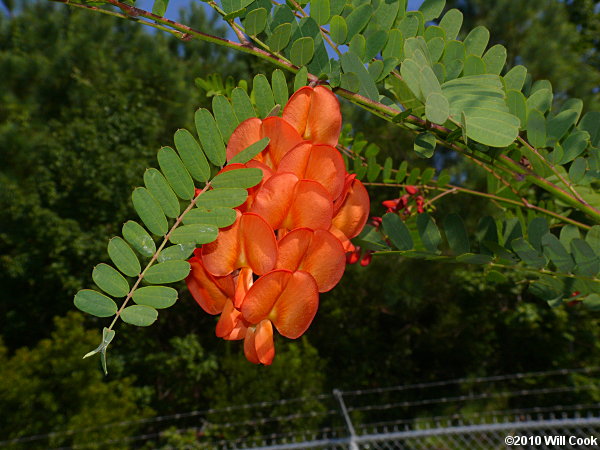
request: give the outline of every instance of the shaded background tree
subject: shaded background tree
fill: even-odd
[[[159,33],[150,33],[136,25],[44,3],[21,3],[11,16],[0,16],[0,206],[0,329],[4,343],[0,350],[3,379],[16,380],[0,391],[0,416],[12,418],[3,436],[8,438],[96,424],[91,407],[100,414],[104,423],[154,414],[161,415],[240,403],[310,396],[334,388],[374,387],[456,377],[598,364],[598,320],[595,314],[577,307],[554,309],[525,293],[516,278],[491,286],[475,266],[454,266],[391,258],[375,260],[368,268],[352,266],[337,289],[322,296],[321,308],[308,334],[299,342],[277,341],[278,354],[273,367],[255,367],[246,362],[238,345],[214,339],[215,320],[202,312],[181,286],[179,304],[162,314],[159,322],[149,330],[119,327],[120,339],[111,345],[111,375],[102,380],[95,361],[79,359],[100,337],[84,328],[80,316],[72,314],[53,325],[53,318],[71,312],[73,292],[90,283],[90,266],[107,258],[103,237],[117,233],[123,222],[132,216],[130,191],[141,182],[144,168],[154,166],[157,148],[170,144],[174,129],[191,124],[195,108],[211,104],[205,92],[194,87],[194,78],[216,72],[240,79],[257,70],[272,70],[255,62],[197,42],[183,43]],[[561,93],[582,97],[589,107],[598,107],[597,2],[503,2],[455,2],[465,13],[468,27],[481,22],[491,29],[492,39],[508,47],[511,64],[525,63],[536,78],[549,78]],[[392,157],[426,167],[430,162],[416,160],[410,138],[381,121],[345,108],[345,120],[358,124],[357,129]],[[442,151],[433,164],[450,169],[455,182],[477,187],[486,179],[461,159]],[[65,396],[73,379],[88,379],[86,387],[66,405],[55,395],[37,409],[34,399],[50,390],[56,380]],[[443,206],[443,212],[460,212],[471,218],[469,211],[481,211],[484,203],[456,196]],[[218,33],[202,8],[192,6],[185,23]],[[384,211],[380,201],[398,196],[398,190],[371,188],[374,216]],[[109,397],[97,402],[99,395],[111,387],[118,382],[122,391],[121,415],[110,413],[116,401]],[[232,421],[252,418],[252,410],[228,416]],[[88,317],[84,326],[98,330],[104,323]],[[571,52],[547,52],[559,44],[569,43]],[[19,416],[11,413],[21,404],[29,406]],[[317,402],[305,407],[319,411],[325,406]],[[18,381],[21,372],[36,382]],[[489,213],[500,214],[502,210],[487,206]],[[75,443],[67,437],[60,445]],[[43,365],[53,359],[57,365]]]

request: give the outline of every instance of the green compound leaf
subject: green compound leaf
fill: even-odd
[[[314,40],[311,36],[307,36],[299,39],[295,41],[292,45],[290,53],[290,59],[293,64],[297,66],[304,66],[308,64],[312,59],[314,55]]]
[[[414,245],[408,228],[407,227],[397,214],[387,213],[382,217],[382,225],[385,233],[392,242],[395,247],[402,251],[411,250]]]
[[[249,161],[261,152],[266,148],[270,141],[269,137],[266,137],[252,144],[242,151],[233,157],[229,162],[229,164],[239,163],[244,164]]]
[[[330,4],[329,0],[312,0],[310,7],[310,15],[315,21],[319,26],[325,25],[329,21],[330,15]]]
[[[203,193],[198,199],[196,204],[197,208],[211,210],[217,207],[229,207],[233,208],[239,206],[245,202],[247,197],[247,192],[245,189],[237,188],[220,188],[218,189],[210,190]]]
[[[225,172],[218,175],[211,181],[211,185],[215,188],[250,188],[260,183],[263,177],[263,173],[261,169],[255,168],[243,168],[241,169],[236,169]]]
[[[262,32],[265,28],[267,23],[267,12],[265,8],[258,8],[249,12],[246,16],[244,20],[244,25],[246,33],[251,36],[255,36]]]
[[[512,248],[523,261],[526,265],[531,266],[537,269],[543,268],[546,264],[546,259],[542,256],[535,250],[531,244],[521,237],[518,238],[511,241],[510,240]]]
[[[113,297],[125,297],[129,291],[129,285],[126,279],[115,269],[112,266],[102,263],[93,268],[92,278],[98,287],[108,294]]]
[[[449,103],[445,96],[440,93],[435,92],[430,94],[427,98],[425,107],[425,111],[427,119],[432,122],[441,125],[445,123],[449,116],[450,110]]]
[[[467,53],[478,56],[482,56],[488,44],[490,36],[489,30],[483,26],[478,26],[473,29],[467,36],[464,41],[465,46]]]
[[[241,122],[249,118],[256,117],[256,113],[253,107],[250,99],[246,91],[239,87],[233,89],[231,96],[233,108],[239,122]]]
[[[162,236],[168,232],[168,223],[160,205],[147,189],[139,187],[135,189],[132,194],[132,199],[134,208],[149,231],[159,236]]]
[[[587,131],[575,131],[568,136],[563,142],[562,144],[564,151],[564,155],[559,164],[565,164],[572,161],[582,153],[587,147],[590,136]]]
[[[425,158],[431,158],[435,152],[436,144],[436,137],[431,133],[427,132],[419,135],[415,138],[414,149],[418,156]]]
[[[153,308],[148,306],[142,305],[135,305],[126,307],[121,313],[120,316],[123,321],[129,324],[137,326],[148,326],[152,324],[156,321],[158,316],[158,312]]]
[[[530,144],[537,148],[542,148],[546,146],[546,121],[542,113],[535,109],[531,109],[528,114],[527,129],[527,137]]]
[[[445,0],[425,0],[418,9],[423,13],[425,23],[431,21],[439,17],[443,10],[445,6],[446,2]]]
[[[210,176],[210,168],[201,147],[191,133],[185,129],[178,129],[174,136],[174,142],[178,152],[187,170],[193,178],[201,182],[206,182]]]
[[[141,267],[137,257],[129,245],[120,237],[113,237],[108,244],[108,252],[109,256],[118,269],[127,276],[134,277],[138,276],[141,271]]]
[[[228,99],[222,95],[217,95],[213,97],[212,104],[212,110],[222,136],[227,141],[239,123],[232,106]]]
[[[468,137],[480,143],[494,147],[505,147],[511,144],[517,138],[519,130],[520,122],[517,117],[507,112],[503,112],[484,108],[469,108],[464,110],[466,118],[466,132]]]
[[[383,50],[382,55],[384,59],[393,58],[400,59],[403,55],[404,39],[401,30],[393,29],[388,32],[388,39],[386,44]]]
[[[144,174],[144,183],[150,193],[158,202],[166,216],[172,218],[177,218],[180,212],[179,200],[162,174],[156,169],[151,168],[146,170]]]
[[[575,260],[576,265],[573,272],[578,275],[591,277],[595,277],[600,270],[600,259],[589,244],[585,241],[581,239],[576,238],[570,241],[571,252]]]
[[[553,143],[561,139],[570,128],[571,126],[575,124],[579,115],[578,111],[568,109],[563,111],[562,111],[547,121],[547,137]]]
[[[360,87],[359,88],[359,93],[376,102],[379,98],[379,93],[376,85],[374,81],[360,59],[357,55],[349,51],[349,52],[342,54],[341,59],[341,64],[345,73],[354,73],[358,79]]]
[[[113,339],[116,334],[114,330],[109,330],[107,327],[103,328],[103,333],[102,340],[99,346],[95,349],[87,353],[83,358],[84,359],[93,355],[97,353],[100,353],[101,362],[103,369],[105,375],[107,375],[106,351],[108,346]]]
[[[136,222],[132,221],[127,221],[122,228],[122,234],[126,241],[139,253],[143,256],[148,257],[152,257],[156,251],[156,246],[154,241],[144,228]]]
[[[158,263],[171,260],[186,260],[189,258],[196,248],[196,243],[187,243],[185,244],[178,244],[166,247],[160,253],[157,258]]]
[[[575,264],[573,259],[557,237],[549,233],[542,237],[542,247],[544,255],[549,258],[559,271],[570,274]]]
[[[288,93],[287,81],[284,74],[281,70],[277,69],[272,73],[271,81],[274,99],[276,104],[282,106],[286,104],[289,98]]]
[[[167,308],[175,304],[178,297],[178,291],[172,288],[163,286],[148,286],[136,290],[133,295],[133,301],[139,305],[143,305],[158,309],[162,309]]]
[[[158,16],[164,16],[165,13],[167,9],[169,2],[169,0],[154,0],[153,6],[152,9],[152,13]]]
[[[272,89],[266,77],[261,74],[259,74],[254,77],[253,84],[253,95],[260,118],[266,118],[275,105]]]
[[[467,230],[461,217],[457,214],[453,213],[448,215],[444,220],[444,229],[450,248],[455,255],[465,254],[470,252],[470,245]]]
[[[539,254],[543,252],[542,243],[542,238],[550,232],[548,222],[545,218],[541,217],[537,217],[531,220],[527,228],[528,240],[536,250]]]
[[[431,252],[436,253],[438,252],[438,248],[442,239],[438,228],[428,213],[422,213],[417,216],[417,228],[423,244],[426,249]]]
[[[197,209],[197,208],[190,211],[184,216],[183,221],[184,224],[209,224],[221,228],[227,227],[233,224],[236,219],[236,212],[234,209],[222,207],[217,207],[209,211],[207,210]]]
[[[515,116],[519,118],[520,122],[521,128],[526,128],[527,124],[527,112],[526,99],[522,92],[513,89],[507,90],[507,95],[506,102],[508,106],[510,113]]]
[[[596,249],[600,249],[600,225],[594,225],[588,232],[585,238],[586,242],[593,248]]]
[[[149,283],[154,284],[160,284],[173,283],[182,280],[188,275],[191,268],[188,261],[170,260],[152,266],[146,271],[144,279]]]
[[[583,131],[589,133],[591,145],[595,147],[600,147],[600,111],[591,111],[586,113],[579,124],[579,128]]]
[[[282,23],[275,28],[273,32],[269,37],[266,42],[270,49],[275,52],[279,52],[285,48],[288,44],[291,36],[292,27],[290,23]]]
[[[340,45],[345,43],[347,39],[348,33],[348,29],[346,21],[342,16],[336,15],[331,18],[330,27],[330,32],[331,38],[333,42]]]
[[[505,47],[499,44],[497,44],[490,48],[483,56],[483,60],[487,68],[487,72],[499,75],[502,71],[506,62],[507,56],[507,51]]]
[[[362,31],[369,22],[373,13],[373,8],[368,4],[363,4],[352,11],[346,18],[346,22],[348,27],[348,31],[347,40],[351,40],[354,36]]]
[[[191,224],[178,227],[172,232],[170,237],[170,241],[175,244],[184,244],[189,243],[204,244],[212,242],[218,237],[218,227],[206,224]]]
[[[204,151],[210,162],[217,166],[222,166],[226,160],[226,152],[222,136],[212,115],[209,111],[203,108],[199,108],[195,114],[195,123],[200,142]],[[201,181],[207,181],[208,177],[204,180],[198,180]],[[234,111],[235,109],[235,102],[234,104]]]
[[[96,291],[88,289],[78,291],[74,298],[74,303],[77,308],[84,312],[97,317],[110,317],[117,313],[117,305],[112,299]]]
[[[515,66],[504,75],[504,81],[507,90],[512,89],[519,91],[521,91],[525,81],[527,73],[527,69],[521,65]]]
[[[446,35],[446,39],[449,41],[453,40],[457,37],[463,22],[463,14],[457,9],[451,9],[444,15],[440,22],[439,26],[444,30]]]
[[[159,150],[157,157],[161,171],[173,189],[177,196],[185,200],[189,200],[193,198],[194,194],[194,184],[192,179],[178,155],[171,147],[164,147]]]
[[[584,178],[586,171],[587,165],[587,161],[584,157],[579,157],[574,160],[569,169],[569,177],[573,183],[577,184]]]

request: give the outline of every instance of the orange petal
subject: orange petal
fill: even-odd
[[[241,312],[234,308],[234,306],[231,300],[227,300],[224,306],[222,314],[217,324],[215,332],[217,337],[223,338],[226,340],[239,340],[244,338],[246,333],[247,328],[243,320]]]
[[[261,275],[271,270],[275,267],[277,256],[277,244],[273,230],[265,220],[259,215],[252,213],[244,213],[241,218],[240,223],[240,238],[241,244],[240,267],[243,265],[251,268],[254,273]]]
[[[318,288],[315,280],[309,273],[302,271],[291,272],[286,270],[274,270],[259,278],[248,292],[242,306],[242,312],[244,319],[251,323],[258,323],[263,320],[270,319],[281,335],[293,339],[300,337],[306,330],[312,321],[318,308]]]
[[[233,303],[236,309],[239,309],[241,306],[244,298],[253,283],[253,271],[249,268],[242,268],[238,275]]]
[[[292,273],[284,291],[280,295],[269,317],[277,329],[280,334],[291,339],[295,339],[301,336],[309,327],[318,309],[319,299],[318,288],[315,280],[309,273],[301,271],[297,271]]]
[[[323,230],[314,231],[306,228],[299,228],[292,231],[279,241],[279,247],[277,269],[286,269],[291,271],[302,270],[311,274],[317,283],[319,292],[326,292],[332,289],[340,280],[345,269],[345,251],[340,241],[330,232]]]
[[[291,124],[304,139],[312,141],[314,143],[326,144],[334,146],[337,144],[341,129],[341,125],[342,119],[338,100],[333,92],[322,86],[317,86],[316,88],[304,87],[298,90],[290,99],[284,109],[283,114],[283,118]]]
[[[252,324],[256,324],[267,318],[279,296],[284,289],[292,272],[285,270],[274,270],[258,278],[254,283],[248,292],[242,304],[241,311],[245,320]]]
[[[299,179],[307,179],[316,181],[326,188],[333,199],[337,198],[341,193],[343,189],[345,179],[344,175],[346,170],[344,161],[340,153],[333,147],[329,145],[314,145],[309,142],[305,142],[291,149],[282,159],[278,168],[278,172],[289,172],[294,173]]]
[[[264,273],[272,269],[276,263],[277,253],[277,246],[273,230],[266,221],[256,214],[248,213],[240,214],[239,212],[235,223],[228,227],[220,230],[218,238],[214,241],[202,247],[202,257],[204,265],[211,274],[218,276],[228,275],[237,268],[248,267],[258,274]]]
[[[249,118],[238,125],[232,134],[227,145],[226,154],[227,162],[242,151],[262,138],[261,133],[261,129],[262,121],[257,118]]]
[[[241,215],[238,211],[236,220],[231,226],[220,229],[216,240],[202,246],[202,260],[206,269],[212,274],[218,276],[224,276],[229,274],[239,266],[238,262],[240,250],[239,233]]]
[[[265,153],[265,157],[264,162],[273,169],[276,169],[284,155],[297,145],[304,141],[295,128],[286,121],[279,117],[273,116],[265,119],[262,124],[261,133],[261,137],[268,137],[270,140],[269,144],[263,153]]]
[[[339,201],[339,208],[332,221],[333,225],[342,232],[350,239],[358,235],[362,230],[367,221],[370,209],[370,202],[368,194],[363,184],[359,180],[354,179],[343,201]]]
[[[300,180],[297,184],[294,191],[288,213],[281,225],[289,230],[296,228],[303,227],[314,229],[322,229],[327,230],[331,225],[333,210],[333,204],[330,195],[321,184],[315,181],[307,180]]]
[[[250,210],[264,218],[273,229],[277,229],[286,217],[298,179],[293,173],[280,173],[274,175],[265,182],[263,186],[257,194]]]
[[[244,343],[244,352],[246,357],[250,362],[255,364],[259,364],[260,362],[256,349],[255,344],[255,327],[249,327],[246,332]]]
[[[355,250],[355,247],[350,240],[342,231],[337,228],[332,224],[331,229],[330,227],[329,232],[333,234],[340,242],[345,252],[351,252]]]
[[[256,353],[260,362],[266,365],[270,365],[274,359],[275,351],[273,337],[273,328],[270,320],[263,320],[257,325],[254,336],[254,342]]]
[[[233,296],[234,288],[233,278],[229,276],[225,277],[215,277],[208,272],[203,265],[201,259],[196,256],[190,259],[191,271],[186,279],[187,287],[198,304],[206,312],[213,315],[221,313],[227,300]]]

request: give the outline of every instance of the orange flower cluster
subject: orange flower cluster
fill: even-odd
[[[339,282],[345,269],[347,252],[355,250],[350,239],[359,234],[366,222],[369,212],[369,196],[361,182],[346,172],[344,160],[336,148],[341,128],[341,115],[338,100],[328,88],[320,87],[302,87],[293,95],[284,109],[282,117],[252,118],[242,122],[232,134],[227,147],[227,161],[252,144],[268,136],[270,144],[247,164],[229,164],[221,172],[247,167],[262,169],[262,182],[249,190],[246,202],[237,209],[237,218],[234,224],[220,231],[217,240],[198,249],[190,260],[192,270],[186,281],[190,291],[199,305],[209,314],[221,314],[216,329],[216,335],[227,340],[244,340],[244,351],[248,360],[256,364],[271,364],[274,356],[273,326],[283,336],[293,339],[300,337],[310,325],[318,309],[319,293],[329,291]]]

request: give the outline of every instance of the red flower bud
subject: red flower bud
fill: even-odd
[[[361,251],[360,247],[356,247],[355,251],[346,254],[346,260],[347,264],[354,264],[358,262],[360,258],[361,252]]]
[[[372,259],[372,251],[367,251],[363,256],[361,260],[360,261],[360,265],[364,267],[370,264]]]
[[[382,222],[382,218],[378,216],[373,216],[375,217],[371,217],[371,223],[374,227],[378,228],[381,224]]]
[[[406,186],[405,188],[406,192],[410,195],[415,195],[418,191],[418,189],[414,186]]]
[[[394,211],[397,208],[400,201],[400,199],[389,199],[391,200],[386,200],[382,202],[382,205],[388,209],[388,212],[392,212],[390,210]]]

